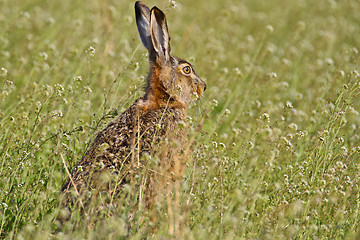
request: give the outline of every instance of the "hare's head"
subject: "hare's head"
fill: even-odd
[[[155,6],[151,10],[143,3],[139,1],[135,3],[136,21],[140,37],[143,44],[149,52],[150,70],[147,83],[146,93],[142,103],[143,109],[152,109],[166,106],[185,109],[192,102],[202,97],[202,95],[206,88],[205,82],[198,76],[189,62],[170,55],[170,41],[165,14]]]

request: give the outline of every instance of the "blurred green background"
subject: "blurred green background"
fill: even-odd
[[[67,177],[61,155],[70,169],[79,161],[93,135],[143,94],[143,87],[148,68],[146,52],[139,39],[134,16],[134,2],[121,0],[87,1],[39,1],[0,0],[0,238],[33,239],[63,238],[68,239],[126,238],[225,239],[308,239],[343,238],[354,239],[359,236],[359,217],[360,204],[359,181],[360,166],[359,157],[359,92],[360,2],[356,0],[286,1],[282,0],[194,1],[145,1],[148,6],[156,5],[166,13],[171,39],[172,53],[191,62],[199,76],[206,81],[208,87],[203,99],[189,110],[190,133],[196,135],[191,158],[179,192],[181,202],[171,207],[178,209],[170,219],[168,202],[159,202],[159,211],[163,213],[156,224],[157,232],[140,231],[148,219],[138,214],[130,224],[126,214],[130,211],[125,203],[117,215],[105,219],[96,226],[79,221],[59,230],[55,218],[59,211],[58,200],[60,189]],[[202,118],[204,122],[200,134],[194,130]]]

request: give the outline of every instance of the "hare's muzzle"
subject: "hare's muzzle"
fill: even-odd
[[[201,98],[203,94],[203,93],[206,89],[206,83],[202,80],[199,78],[197,78],[197,89],[196,91],[199,98]]]
[[[205,82],[201,80],[203,84],[203,91],[207,90],[206,89],[206,83]]]

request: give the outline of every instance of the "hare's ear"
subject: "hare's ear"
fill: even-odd
[[[157,57],[160,62],[165,64],[169,63],[170,59],[170,40],[165,14],[160,10],[156,7],[153,7],[151,11],[150,18],[150,31],[152,43],[153,48],[156,53]]]
[[[135,6],[136,22],[140,38],[141,40],[146,49],[150,52],[152,51],[152,43],[150,31],[150,10],[145,4],[140,1],[136,1]]]

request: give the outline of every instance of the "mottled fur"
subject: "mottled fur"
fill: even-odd
[[[131,181],[137,170],[147,165],[142,156],[147,153],[151,156],[158,155],[161,164],[168,172],[172,171],[174,156],[179,154],[186,141],[185,126],[187,105],[201,97],[206,87],[205,83],[200,79],[189,63],[176,57],[170,56],[170,41],[165,16],[156,6],[150,11],[146,5],[140,2],[135,2],[135,9],[137,24],[141,40],[149,52],[150,71],[147,80],[147,86],[144,97],[138,99],[114,121],[109,124],[105,129],[98,133],[92,144],[80,162],[76,165],[71,174],[71,179],[64,185],[63,190],[67,203],[74,202],[74,184],[81,195],[86,195],[85,200],[95,197],[84,192],[90,193],[91,189],[101,191],[102,175],[108,173],[115,178],[114,182],[121,183]],[[154,187],[148,186],[150,190]],[[109,187],[105,186],[104,191]]]

